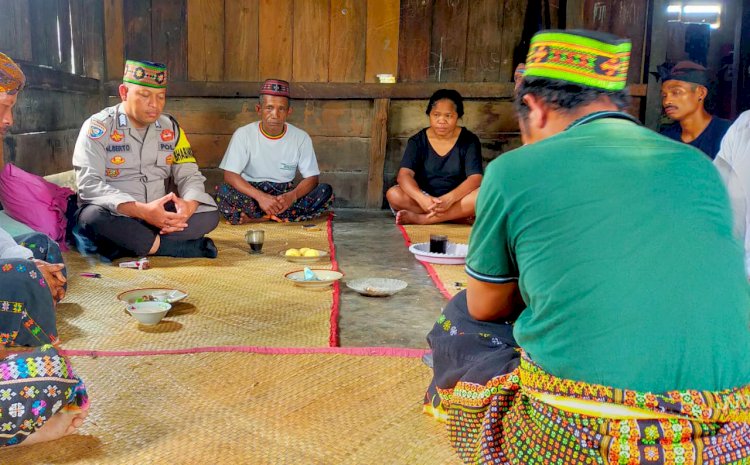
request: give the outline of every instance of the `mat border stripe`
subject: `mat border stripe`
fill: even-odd
[[[338,323],[340,307],[340,281],[335,281],[333,285],[333,290],[331,310],[330,314],[329,347],[339,347],[339,330]],[[337,271],[341,271],[336,257],[336,252],[333,237],[333,224],[334,212],[329,212],[326,226],[328,239],[329,251],[332,266],[332,270]]]
[[[367,356],[413,358],[418,358],[430,351],[426,349],[399,348],[389,347],[304,347],[300,348],[290,347],[242,346],[215,346],[211,347],[198,347],[179,349],[162,349],[138,351],[117,351],[70,349],[59,349],[60,354],[67,356],[110,357],[144,356],[157,355],[179,355],[201,353],[248,353],[268,355],[294,355],[317,354],[335,354],[357,356]]]

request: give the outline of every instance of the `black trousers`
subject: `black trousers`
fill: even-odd
[[[79,209],[76,215],[77,221],[75,234],[81,239],[93,242],[96,252],[111,259],[127,256],[141,257],[147,255],[159,233],[159,229],[141,220],[129,217],[112,214],[108,209],[94,205],[85,205]],[[188,227],[182,231],[162,235],[162,240],[168,240],[181,241],[198,239],[215,229],[219,221],[218,209],[210,212],[195,213],[188,219]],[[166,210],[175,211],[172,203],[166,205]],[[79,251],[84,252],[81,248],[79,239]]]

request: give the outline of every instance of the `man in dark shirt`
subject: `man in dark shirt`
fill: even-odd
[[[710,115],[705,108],[705,103],[708,92],[709,78],[706,68],[693,62],[684,61],[677,64],[669,70],[662,68],[662,102],[666,115],[676,122],[661,129],[661,133],[669,138],[689,144],[699,149],[708,155],[711,159],[715,158],[719,150],[722,139],[732,122]]]

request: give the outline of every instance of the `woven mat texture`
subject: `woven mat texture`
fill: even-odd
[[[58,307],[58,331],[65,349],[118,350],[147,350],[232,345],[293,346],[297,347],[328,346],[333,289],[307,290],[294,286],[283,277],[286,272],[302,269],[303,265],[288,262],[278,253],[290,247],[306,247],[329,251],[326,218],[315,221],[321,228],[316,231],[303,230],[299,223],[264,223],[254,228],[266,230],[263,254],[251,255],[243,236],[250,226],[230,226],[222,223],[211,235],[219,250],[218,259],[177,259],[165,257],[151,257],[152,268],[148,270],[125,269],[88,260],[75,252],[64,254],[69,271],[69,293]],[[176,304],[163,320],[156,326],[143,326],[128,314],[116,296],[123,291],[149,287],[180,289],[190,295]],[[314,266],[331,270],[331,260],[327,257]],[[101,273],[101,279],[78,276],[82,272]]]
[[[407,233],[412,244],[425,242],[429,242],[429,238],[431,234],[438,234],[447,235],[449,242],[468,244],[471,226],[467,225],[451,224],[437,224],[433,225],[404,225],[403,228]],[[464,269],[464,265],[451,265],[429,264],[434,270],[438,278],[443,285],[445,289],[450,295],[454,295],[463,289],[467,281],[467,275]],[[460,283],[464,286],[456,286],[455,283]]]
[[[264,355],[241,353],[208,353],[204,354],[88,358],[74,356],[73,364],[86,381],[92,401],[90,414],[79,434],[29,448],[11,449],[0,452],[0,463],[37,464],[226,464],[460,464],[451,449],[445,426],[421,413],[421,400],[431,372],[419,359],[331,354],[289,355]]]

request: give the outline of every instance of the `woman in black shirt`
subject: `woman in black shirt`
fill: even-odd
[[[463,115],[463,99],[456,90],[442,89],[435,92],[430,99],[426,111],[431,125],[409,139],[397,177],[397,185],[387,191],[386,196],[391,208],[396,212],[396,223],[401,224],[430,224],[452,221],[464,221],[473,217],[476,198],[483,174],[480,142],[477,136],[468,130],[457,125],[458,121]]]

